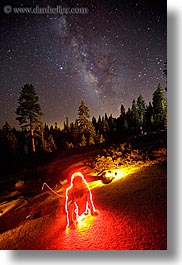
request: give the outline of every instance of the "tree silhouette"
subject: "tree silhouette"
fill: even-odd
[[[121,107],[120,112],[121,110],[120,115],[117,119],[116,123],[117,127],[116,126],[118,136],[119,138],[120,139],[125,136],[126,130],[126,115],[124,106],[122,103]]]
[[[164,90],[161,87],[160,83],[159,82],[157,89],[153,94],[153,112],[154,124],[157,129],[165,128],[167,125],[167,107],[166,98],[164,94]]]
[[[132,129],[135,136],[136,134],[138,129],[139,121],[139,116],[138,114],[136,101],[134,98],[132,102],[131,115],[131,117],[132,121],[131,119],[132,125]]]
[[[88,146],[94,143],[94,138],[95,140],[96,134],[95,129],[92,123],[89,119],[90,115],[89,114],[89,108],[86,106],[84,101],[82,100],[81,99],[81,103],[78,110],[78,121],[80,134],[81,140],[82,143],[85,136],[86,139],[87,141]],[[84,137],[83,136],[84,134]]]
[[[41,121],[40,116],[41,118],[42,113],[41,112],[41,108],[38,102],[39,100],[34,87],[32,84],[27,84],[23,86],[19,96],[18,101],[19,105],[16,111],[17,116],[19,116],[15,119],[18,120],[21,127],[24,128],[26,127],[30,129],[32,150],[34,153],[35,151],[34,131]]]
[[[164,63],[164,67],[163,74],[165,76],[166,80],[166,86],[167,84],[167,59]],[[166,92],[167,90],[167,85],[165,88]]]
[[[73,126],[73,130],[72,134],[74,147],[77,148],[79,143],[79,136],[80,132],[79,128],[78,119],[75,119],[75,122]]]
[[[153,119],[153,107],[150,101],[149,104],[146,108],[146,111],[144,117],[145,128],[144,128],[147,132],[151,132],[152,131]]]
[[[89,114],[89,108],[86,106],[84,101],[82,100],[81,99],[81,103],[78,110],[78,120],[80,131],[81,134],[86,133],[88,129],[89,119],[90,115]]]
[[[145,101],[142,95],[140,93],[140,95],[137,99],[137,105],[138,119],[138,123],[140,124],[137,124],[141,127],[143,127],[143,123],[144,115],[146,110],[146,106]]]
[[[9,153],[14,154],[16,153],[17,149],[17,143],[18,145],[17,140],[15,134],[14,135],[13,131],[7,121],[3,126],[2,128],[1,139],[2,144],[1,142],[2,147],[4,147],[3,149]]]

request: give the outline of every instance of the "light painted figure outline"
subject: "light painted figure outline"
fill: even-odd
[[[87,215],[90,211],[91,215],[97,215],[98,211],[96,210],[93,202],[92,195],[91,191],[86,180],[81,172],[75,172],[71,177],[71,182],[70,186],[66,189],[66,201],[65,206],[67,221],[67,229],[72,224],[77,222],[79,216],[83,215]]]

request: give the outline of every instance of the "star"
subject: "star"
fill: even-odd
[[[1,18],[2,24],[0,29],[2,37],[0,53],[2,69],[0,83],[1,88],[0,99],[4,102],[0,104],[1,112],[7,111],[7,116],[0,116],[0,124],[6,120],[17,126],[14,114],[17,104],[17,100],[21,87],[26,83],[31,83],[35,86],[42,104],[44,121],[50,120],[54,123],[58,118],[63,123],[66,108],[71,122],[75,120],[80,99],[85,98],[94,116],[102,115],[100,103],[102,106],[102,112],[118,114],[118,106],[122,101],[126,108],[131,105],[131,93],[136,99],[140,92],[148,103],[158,82],[166,86],[165,79],[163,75],[163,63],[166,59],[166,16],[163,2],[159,1],[152,4],[138,1],[120,1],[116,3],[108,0],[105,4],[85,1],[85,6],[89,10],[88,14],[76,15],[42,15],[32,16],[27,14]],[[67,0],[67,4],[71,6],[75,2]],[[6,104],[11,97],[9,110]]]

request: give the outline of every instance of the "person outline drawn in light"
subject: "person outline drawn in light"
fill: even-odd
[[[81,172],[75,172],[71,177],[71,182],[70,186],[66,189],[66,200],[65,207],[67,220],[67,224],[66,228],[70,227],[72,224],[76,224],[77,222],[78,217],[82,215],[88,215],[90,210],[91,215],[95,216],[98,215],[99,211],[95,209],[92,198],[92,194],[89,187],[87,182]]]

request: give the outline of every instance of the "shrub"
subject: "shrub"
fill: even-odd
[[[97,173],[102,171],[107,170],[112,168],[113,169],[123,165],[129,165],[139,163],[139,162],[148,160],[148,154],[146,153],[142,153],[141,151],[137,150],[132,150],[132,146],[131,145],[121,144],[119,147],[115,146],[103,150],[103,154],[96,157],[96,159],[88,160],[85,161],[85,165],[86,165],[92,168]]]

